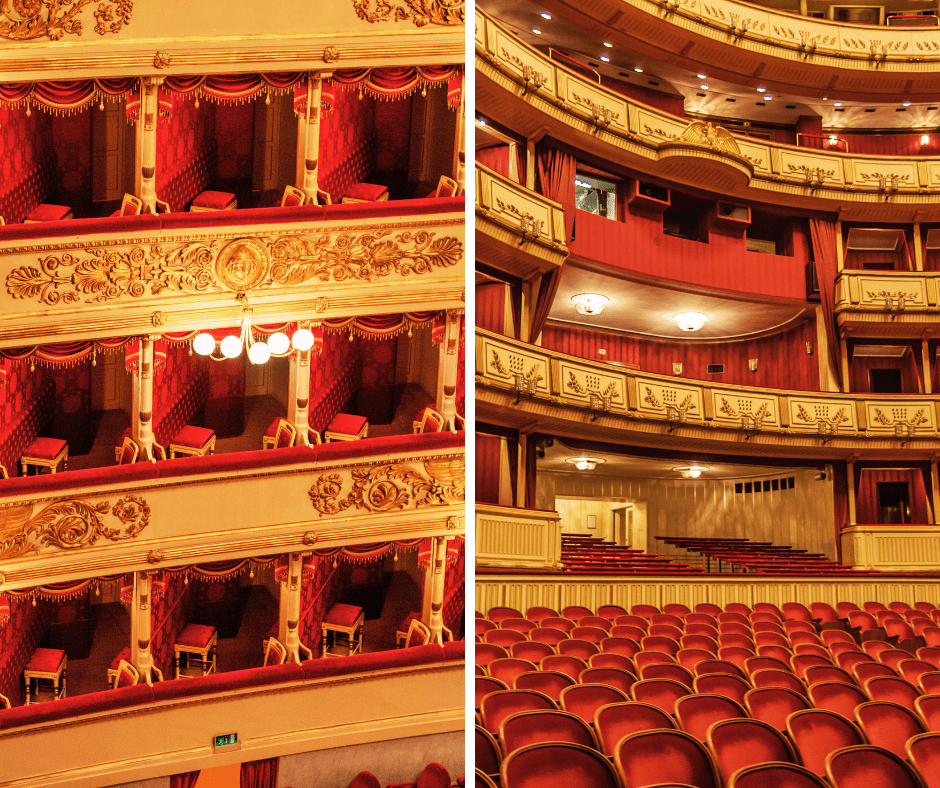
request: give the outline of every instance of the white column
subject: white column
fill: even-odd
[[[156,213],[156,194],[155,183],[159,86],[164,82],[162,77],[142,77],[141,82],[141,100],[137,130],[137,193],[143,204],[142,213]]]
[[[310,445],[309,436],[308,408],[309,404],[310,366],[311,350],[293,352],[289,359],[288,420],[296,427],[297,434],[295,445]]]
[[[290,553],[288,558],[287,577],[285,581],[281,583],[278,638],[285,647],[287,654],[287,662],[300,662],[299,643],[299,627],[303,553]]]
[[[445,423],[444,430],[456,430],[456,388],[459,383],[457,379],[459,343],[460,339],[460,318],[462,313],[458,310],[447,310],[445,320],[445,335],[439,351],[438,381],[437,385],[436,408],[444,418]]]
[[[142,681],[152,684],[151,624],[151,574],[146,571],[134,572],[133,591],[131,606],[131,662],[139,672]]]
[[[447,537],[432,537],[431,556],[425,586],[425,594],[429,601],[429,616],[426,620],[431,636],[431,643],[441,643],[443,639],[442,632],[443,622],[442,611],[444,595]]]
[[[302,188],[309,204],[317,204],[318,176],[318,166],[322,83],[320,71],[308,73],[304,160],[304,176]]]
[[[153,411],[153,343],[151,337],[145,336],[140,338],[140,349],[138,361],[138,369],[135,375],[135,382],[137,405],[132,416],[132,438],[140,447],[138,461],[149,460],[154,461],[152,423]]]
[[[463,193],[465,186],[465,103],[464,95],[465,89],[465,75],[462,75],[461,80],[460,104],[457,114],[457,128],[455,137],[454,158],[452,169],[454,180],[458,181],[459,193]]]

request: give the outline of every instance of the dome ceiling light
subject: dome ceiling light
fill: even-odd
[[[609,302],[609,298],[603,295],[590,293],[585,293],[576,295],[571,298],[579,314],[589,316],[599,315]]]
[[[681,330],[691,332],[700,330],[708,319],[708,315],[700,312],[684,312],[673,315],[673,318]]]
[[[576,457],[574,458],[567,458],[566,462],[575,465],[578,470],[593,470],[597,465],[605,462],[605,460],[600,458],[584,457]]]
[[[702,472],[710,470],[705,466],[692,465],[690,466],[682,466],[673,468],[673,470],[681,474],[685,478],[693,478],[691,479],[699,478]]]

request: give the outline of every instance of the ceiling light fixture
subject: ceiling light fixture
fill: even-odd
[[[643,68],[640,66],[635,66],[634,69],[635,72],[639,73],[643,73]]]
[[[710,87],[706,84],[701,84],[700,87],[703,90],[708,90],[708,87]]]
[[[682,312],[674,315],[673,318],[681,330],[689,332],[700,330],[708,319],[708,315],[700,312]]]
[[[702,472],[710,470],[705,466],[690,465],[692,466],[682,466],[673,468],[673,470],[680,473],[685,478],[699,478]]]
[[[608,41],[604,41],[603,44],[604,46],[608,48],[612,48],[613,46],[612,42]]]
[[[703,72],[701,72],[697,75],[699,79],[705,79],[707,75]]]
[[[834,106],[839,107],[841,107],[843,102],[837,101],[835,103],[834,101]]]
[[[774,98],[770,95],[766,95],[763,97],[764,101],[770,101]]]
[[[911,105],[911,102],[908,100],[902,103],[904,104],[901,104],[905,107],[907,107]]]
[[[759,86],[756,88],[757,92],[763,93],[766,91],[766,87],[762,86]]]
[[[575,295],[571,298],[579,314],[591,316],[600,314],[609,302],[609,298],[601,294],[587,293]]]
[[[597,465],[605,462],[605,460],[600,458],[586,457],[576,457],[574,458],[567,458],[566,462],[575,465],[578,470],[593,470]]]
[[[541,30],[538,28],[533,28],[533,30],[532,32],[537,35],[541,35]]]
[[[925,145],[929,144],[930,140],[930,138],[928,134],[922,134],[920,138],[920,143],[921,145]]]
[[[478,118],[477,122],[478,122],[479,125],[481,125],[485,126],[486,124],[485,118]]]
[[[255,341],[250,318],[251,311],[246,305],[239,336],[231,335],[224,337],[218,345],[222,358],[215,356],[216,340],[211,334],[204,332],[197,335],[193,340],[192,347],[197,354],[219,361],[236,358],[241,354],[243,347],[247,348],[248,359],[252,364],[259,365],[265,363],[272,357],[285,357],[296,351],[302,352],[310,349],[314,342],[314,336],[308,328],[299,328],[290,340],[283,332],[276,332],[270,335],[267,340]]]
[[[609,62],[610,60],[609,56],[605,55],[600,55],[600,60],[604,62]]]
[[[551,20],[552,18],[550,13],[546,11],[544,11],[540,13],[541,17],[547,20]]]

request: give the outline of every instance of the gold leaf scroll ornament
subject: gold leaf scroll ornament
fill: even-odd
[[[375,11],[370,10],[371,0],[352,0],[355,10],[359,18],[370,23],[383,22],[393,19],[397,21],[412,20],[418,28],[431,24],[446,26],[455,26],[464,24],[465,16],[465,0],[407,0],[394,4],[388,0],[376,0]]]
[[[465,477],[465,464],[463,459],[427,459],[424,464],[425,475],[410,467],[395,463],[351,470],[352,488],[345,498],[339,499],[343,489],[343,480],[340,474],[321,475],[308,492],[315,509],[322,515],[340,514],[351,507],[360,508],[372,512],[388,512],[413,503],[415,507],[453,504],[464,501]]]
[[[83,31],[82,21],[78,18],[84,8],[97,0],[19,0],[0,0],[0,38],[23,41],[45,38],[55,42],[68,34],[81,35]],[[134,0],[107,0],[98,4],[98,8],[94,15],[98,23],[94,28],[97,33],[104,36],[107,32],[118,33],[130,20]]]

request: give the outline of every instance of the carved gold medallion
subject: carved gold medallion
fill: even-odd
[[[237,292],[246,292],[260,285],[268,274],[269,256],[263,244],[258,239],[239,239],[227,245],[220,253],[216,262],[216,274],[219,281],[230,290]]]

